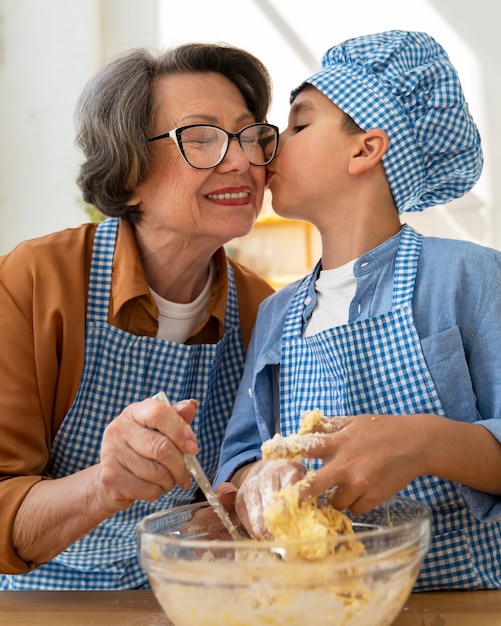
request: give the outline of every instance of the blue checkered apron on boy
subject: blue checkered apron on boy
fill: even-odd
[[[243,364],[244,352],[239,325],[238,306],[231,268],[228,264],[229,292],[224,338],[216,345],[183,345],[149,337],[133,336],[107,323],[112,267],[118,220],[110,219],[99,225],[95,238],[90,278],[85,345],[85,361],[80,386],[73,404],[53,442],[49,472],[55,478],[65,476],[97,463],[103,431],[109,422],[129,404],[152,396],[159,391],[164,391],[172,402],[187,398],[196,398],[201,404],[193,425],[201,447],[199,459],[208,476],[215,474],[220,445],[233,403]],[[138,501],[130,508],[114,515],[48,563],[25,575],[0,576],[0,589],[111,589],[148,588],[147,578],[139,563],[135,526],[143,517],[153,512],[192,501],[196,491],[195,485],[188,491],[176,488],[155,502]]]
[[[429,413],[444,415],[440,400],[424,359],[412,314],[412,300],[422,236],[404,225],[395,264],[392,310],[384,315],[336,327],[308,337],[302,338],[302,313],[309,286],[315,275],[315,271],[302,283],[293,300],[283,330],[280,380],[281,430],[284,436],[297,432],[299,415],[306,410],[318,407],[328,416],[366,414],[406,414]],[[425,501],[432,509],[432,545],[417,580],[416,589],[498,587],[499,571],[493,571],[488,546],[501,543],[500,524],[480,523],[467,507],[459,485],[436,477],[422,476],[412,482],[399,495]]]

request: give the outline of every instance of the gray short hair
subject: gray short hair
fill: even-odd
[[[85,202],[93,204],[106,216],[126,217],[133,223],[140,219],[139,207],[126,205],[137,186],[149,172],[149,146],[147,139],[151,132],[155,111],[154,85],[157,79],[162,76],[181,73],[216,72],[226,76],[239,90],[256,121],[265,121],[271,100],[272,86],[268,71],[261,61],[247,51],[225,44],[191,43],[171,48],[157,54],[145,48],[134,49],[113,59],[91,79],[78,100],[76,111],[77,143],[85,155],[77,180]]]

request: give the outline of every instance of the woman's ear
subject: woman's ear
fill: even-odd
[[[349,169],[349,173],[354,175],[362,173],[371,169],[381,162],[383,156],[388,148],[389,140],[387,133],[383,129],[376,128],[354,136],[358,140],[357,149],[350,161]]]

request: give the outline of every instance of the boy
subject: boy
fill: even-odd
[[[433,511],[433,540],[415,588],[501,588],[501,387],[498,373],[501,369],[501,253],[466,242],[424,237],[400,221],[400,214],[447,202],[468,192],[478,179],[483,163],[479,134],[468,110],[456,71],[441,46],[426,33],[394,31],[351,39],[330,49],[323,58],[322,69],[292,92],[289,126],[281,136],[277,157],[269,166],[268,181],[275,211],[282,216],[312,222],[322,235],[322,259],[306,278],[285,288],[261,305],[241,385],[223,444],[217,482],[231,480],[238,487],[237,510],[255,536],[263,531],[258,513],[268,493],[299,477],[281,462],[276,472],[259,460],[261,443],[278,432],[285,436],[297,431],[301,413],[318,407],[326,416],[347,416],[337,433],[321,435],[319,446],[308,444],[308,457],[324,461],[305,497],[313,497],[332,487],[329,498],[335,507],[361,513],[396,494],[426,501]]]

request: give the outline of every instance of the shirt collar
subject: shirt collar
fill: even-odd
[[[121,218],[119,224],[114,256],[111,293],[112,297],[112,316],[117,315],[122,306],[132,299],[144,296],[151,302],[152,312],[154,312],[156,306],[150,294],[148,284],[145,277],[132,225],[127,219]]]

